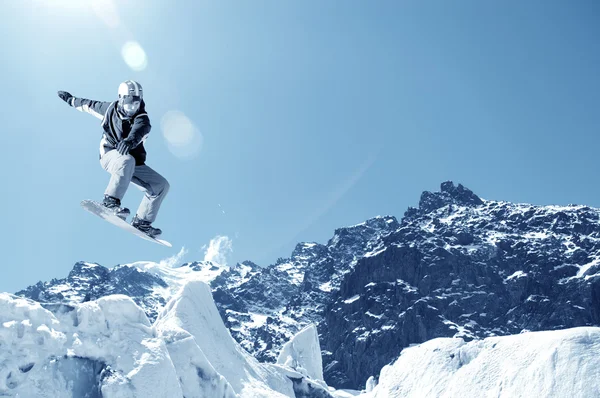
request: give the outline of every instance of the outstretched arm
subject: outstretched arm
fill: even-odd
[[[91,114],[96,117],[102,120],[111,102],[97,101],[83,98],[73,97],[70,93],[63,91],[59,91],[58,96],[68,104],[73,107],[82,112],[86,112]]]

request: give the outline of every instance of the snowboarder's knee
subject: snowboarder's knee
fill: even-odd
[[[121,167],[125,169],[134,169],[136,164],[135,160],[133,156],[128,154],[129,155],[124,155],[120,156],[118,160],[121,164]]]
[[[156,179],[146,188],[149,194],[155,197],[162,196],[164,197],[168,192],[170,188],[170,184],[164,177],[160,176],[161,177]]]
[[[163,179],[162,184],[161,194],[164,195],[165,195],[169,192],[170,188],[170,186],[169,182],[165,179]]]

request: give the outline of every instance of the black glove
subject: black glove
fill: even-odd
[[[133,147],[133,144],[129,141],[127,140],[123,140],[118,143],[116,150],[122,155],[127,155]]]
[[[72,106],[71,100],[73,97],[69,92],[63,91],[58,91],[58,96],[64,101],[68,104]]]

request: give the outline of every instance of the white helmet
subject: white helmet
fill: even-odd
[[[118,95],[119,99],[118,104],[119,109],[125,116],[131,117],[135,115],[138,111],[140,107],[143,96],[143,90],[140,84],[136,82],[131,80],[127,80],[119,85],[118,91]]]

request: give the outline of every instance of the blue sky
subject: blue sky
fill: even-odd
[[[233,248],[225,253],[230,264],[248,259],[265,266],[290,254],[298,241],[326,242],[337,227],[355,224],[377,215],[401,216],[408,206],[416,205],[422,190],[437,190],[443,180],[459,181],[484,198],[539,204],[586,204],[600,208],[600,181],[597,154],[600,143],[600,3],[592,0],[505,2],[457,1],[296,1],[8,0],[0,3],[0,64],[3,153],[0,159],[3,181],[2,273],[0,291],[13,292],[41,280],[66,276],[76,261],[93,261],[109,267],[139,260],[157,261],[187,250],[181,261],[204,260],[206,247],[218,235]],[[155,224],[175,246],[170,250],[134,237],[84,212],[78,205],[83,198],[100,199],[109,177],[98,163],[99,120],[70,108],[55,96],[58,89],[91,99],[114,100],[120,81],[135,79],[142,83],[153,130],[147,142],[148,164],[170,179],[171,191]],[[135,210],[142,194],[133,186],[123,202]],[[126,42],[138,43],[143,55],[122,50]]]

